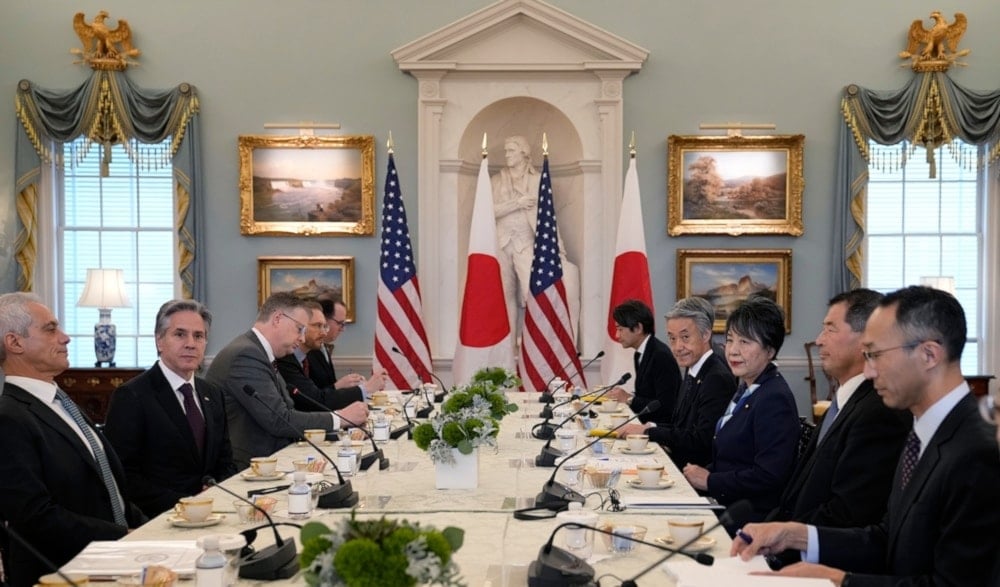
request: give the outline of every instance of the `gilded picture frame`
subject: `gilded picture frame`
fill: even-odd
[[[716,314],[712,332],[723,333],[728,314],[752,294],[766,295],[784,309],[786,333],[791,333],[791,319],[792,249],[762,249],[754,250],[732,249],[677,249],[677,299],[692,296],[703,297],[713,304]]]
[[[735,236],[750,234],[771,234],[799,236],[803,234],[802,205],[804,186],[803,164],[804,134],[767,136],[692,136],[672,135],[668,137],[668,214],[667,223],[669,236],[691,234],[724,234]]]
[[[354,256],[258,256],[258,306],[262,305],[265,299],[273,293],[287,291],[291,292],[305,299],[315,299],[322,295],[342,297],[348,311],[347,322],[355,322],[354,287]]]
[[[240,175],[239,184],[241,207],[240,234],[289,236],[296,235],[330,235],[365,236],[374,234],[374,137],[370,135],[306,136],[239,135],[238,140]]]

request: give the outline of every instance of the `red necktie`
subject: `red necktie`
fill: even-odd
[[[184,383],[177,389],[182,393],[184,400],[183,404],[187,419],[193,435],[197,447],[200,454],[203,453],[205,437],[205,423],[204,418],[195,401],[193,395],[193,386],[189,383]]]
[[[309,362],[307,357],[304,357],[302,361],[302,368],[305,376],[308,377],[310,376]]]

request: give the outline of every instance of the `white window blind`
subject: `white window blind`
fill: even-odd
[[[172,169],[169,164],[159,168],[151,168],[129,159],[121,145],[113,146],[109,177],[100,177],[101,147],[94,144],[84,158],[80,156],[85,143],[79,140],[64,147],[63,185],[57,192],[57,227],[59,258],[57,290],[61,292],[60,308],[65,330],[73,339],[70,345],[70,365],[77,367],[94,365],[93,326],[98,320],[97,308],[77,308],[76,303],[83,289],[88,268],[123,268],[131,308],[112,309],[112,321],[117,327],[116,365],[122,367],[149,367],[156,359],[153,331],[156,312],[162,303],[175,296]],[[145,149],[142,144],[132,148]]]
[[[872,143],[866,214],[865,282],[867,287],[884,292],[920,283],[922,277],[947,276],[954,278],[957,298],[965,311],[968,325],[968,338],[962,359],[962,371],[967,374],[980,374],[982,341],[980,330],[983,283],[983,233],[982,204],[984,200],[986,171],[976,166],[975,147],[956,141],[935,151],[937,176],[930,179],[929,166],[922,148],[912,149],[906,144],[884,146]],[[899,165],[905,156],[905,165]]]

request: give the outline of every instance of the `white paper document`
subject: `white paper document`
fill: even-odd
[[[712,566],[702,565],[692,560],[667,561],[660,568],[674,580],[677,587],[717,587],[721,585],[738,585],[742,587],[830,587],[830,580],[824,579],[749,575],[753,572],[769,572],[770,570],[762,556],[757,556],[749,561],[744,561],[738,557],[716,558]]]
[[[156,565],[167,567],[182,576],[194,574],[196,560],[202,551],[193,540],[133,541],[93,541],[81,552],[60,569],[66,573],[82,573],[94,578],[111,578],[140,573],[145,566]]]
[[[699,496],[623,496],[621,502],[628,507],[637,508],[660,509],[725,509],[724,506],[718,506],[714,504],[707,498]]]

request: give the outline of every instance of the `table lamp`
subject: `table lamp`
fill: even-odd
[[[921,285],[944,291],[955,297],[956,291],[956,287],[955,278],[952,276],[922,276],[920,279],[920,285]]]
[[[108,367],[115,367],[114,359],[116,348],[116,327],[111,321],[111,308],[131,307],[131,304],[126,293],[122,269],[88,268],[85,288],[77,303],[77,307],[95,307],[99,309],[99,320],[94,327],[94,344],[96,359],[95,367],[101,367],[103,363],[108,363]]]

